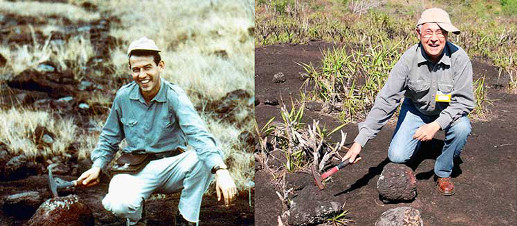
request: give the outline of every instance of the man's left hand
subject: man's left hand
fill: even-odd
[[[219,169],[221,170],[217,170],[215,178],[216,178],[216,190],[218,201],[222,200],[221,199],[221,195],[223,196],[224,200],[226,206],[229,206],[232,200],[236,197],[237,191],[236,186],[231,176],[230,175],[228,170],[224,169]]]
[[[437,122],[432,122],[422,126],[417,129],[413,137],[413,138],[418,140],[421,141],[427,141],[432,140],[436,133],[441,127],[440,126]]]

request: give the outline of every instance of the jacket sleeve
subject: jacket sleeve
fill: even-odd
[[[120,120],[121,113],[119,96],[117,95],[114,101],[107,120],[99,137],[99,140],[96,148],[92,151],[91,155],[91,159],[93,162],[93,166],[97,166],[104,170],[107,166],[109,162],[113,159],[115,153],[118,151],[120,142],[124,137],[123,127]]]
[[[384,86],[376,97],[374,105],[367,116],[364,122],[358,123],[359,132],[354,141],[360,144],[364,147],[368,140],[373,139],[394,113],[402,98],[405,92],[406,78],[410,70],[405,60],[404,54],[399,61],[395,65],[391,71],[389,76]]]
[[[199,159],[203,161],[206,166],[211,169],[215,166],[224,164],[223,160],[224,156],[223,152],[217,145],[215,138],[207,131],[205,124],[193,106],[190,100],[182,89],[177,86],[171,86],[172,95],[169,95],[170,101],[174,110],[180,127],[187,139],[188,144],[195,149]]]
[[[453,86],[454,88],[451,94],[451,101],[448,107],[443,110],[435,121],[439,124],[442,129],[446,128],[453,122],[457,119],[461,117],[470,113],[474,109],[475,105],[475,100],[473,90],[473,75],[472,66],[470,60],[466,56],[464,62],[455,62],[460,64],[459,71],[454,73],[454,82]],[[457,59],[459,61],[462,59]]]

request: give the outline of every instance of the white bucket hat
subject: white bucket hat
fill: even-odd
[[[452,24],[448,13],[442,9],[438,8],[431,8],[424,11],[423,12],[419,20],[418,21],[417,26],[426,23],[435,23],[439,25],[442,29],[455,34],[459,34],[460,30],[453,25]]]

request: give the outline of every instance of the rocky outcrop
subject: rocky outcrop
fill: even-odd
[[[29,160],[26,156],[22,154],[23,155],[16,156],[10,159],[5,165],[3,175],[0,175],[0,178],[4,180],[15,180],[25,178],[31,175],[36,175],[38,172],[39,167],[37,163],[30,161]]]
[[[380,199],[385,203],[407,202],[414,200],[417,194],[416,185],[416,179],[414,175],[413,170],[407,166],[402,164],[388,163],[384,168],[378,180],[377,185],[377,189],[379,193]]]
[[[77,226],[94,225],[94,220],[93,215],[89,207],[81,201],[77,195],[70,195],[65,197],[58,197],[45,201],[36,211],[36,212],[29,221],[27,225],[34,226],[49,226],[58,225]]]
[[[374,226],[402,226],[400,225],[409,226],[423,226],[423,221],[420,214],[419,210],[409,207],[399,207],[397,208],[393,208],[388,210],[384,212],[376,222]]]
[[[33,191],[28,191],[30,192],[25,192],[6,196],[4,199],[3,210],[6,214],[20,218],[27,218],[33,215],[37,209],[43,202],[44,198],[39,192]]]

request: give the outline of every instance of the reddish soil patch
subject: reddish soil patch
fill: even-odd
[[[200,221],[201,225],[253,225],[254,208],[249,206],[248,193],[244,191],[229,208],[226,208],[222,202],[218,202],[215,194],[213,195],[204,197],[201,210]],[[108,189],[108,182],[86,189],[80,188],[76,189],[76,193],[92,211],[95,219],[95,225],[125,225],[124,219],[119,219],[102,207],[101,201]],[[173,225],[175,215],[179,199],[179,193],[168,196],[162,199],[150,200],[146,201],[146,217],[148,225]],[[0,196],[2,197],[27,191],[37,191],[48,198],[52,198],[48,183],[48,176],[42,175],[40,176],[32,176],[22,180],[7,182],[0,182]],[[25,225],[29,219],[18,219],[6,215],[0,209],[0,225]],[[70,181],[75,178],[68,176],[61,176],[59,177]],[[3,206],[3,199],[0,199],[0,206]]]
[[[456,194],[449,197],[442,196],[436,190],[433,179],[434,159],[440,149],[432,145],[420,150],[425,153],[413,165],[417,179],[417,197],[412,203],[384,204],[379,200],[376,184],[384,165],[388,163],[387,150],[397,120],[393,117],[376,138],[367,144],[362,153],[363,160],[336,173],[324,191],[319,191],[346,204],[344,208],[350,211],[347,217],[352,219],[354,225],[373,225],[383,212],[391,208],[402,206],[409,206],[420,210],[425,225],[517,225],[517,180],[513,174],[517,171],[517,159],[515,158],[517,125],[514,114],[517,110],[517,95],[506,93],[507,78],[499,78],[497,69],[479,59],[473,59],[474,79],[486,76],[486,84],[489,98],[494,102],[490,107],[490,118],[486,121],[472,120],[472,133],[461,156],[463,163],[458,165],[453,172],[453,180],[456,186]],[[256,97],[260,102],[256,107],[256,117],[260,127],[273,116],[279,119],[280,106],[265,105],[261,100],[274,98],[287,100],[299,98],[300,86],[303,82],[299,74],[304,72],[303,67],[295,63],[309,63],[318,64],[321,57],[321,49],[332,45],[319,42],[303,45],[278,45],[256,48]],[[278,216],[282,213],[282,205],[274,191],[284,192],[280,188],[273,186],[268,172],[259,169],[256,173],[256,211],[255,220],[257,225],[276,225]],[[330,129],[341,123],[331,116],[306,110],[304,117],[307,122],[317,119]],[[349,134],[346,142],[351,142],[357,133],[357,124],[351,124],[342,129]],[[275,83],[271,80],[276,72],[283,72],[287,79],[285,83]],[[444,136],[442,131],[438,136],[437,145]],[[305,183],[313,186],[312,182]]]

